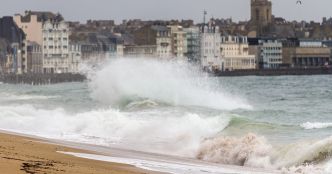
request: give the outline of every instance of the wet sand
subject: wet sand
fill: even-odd
[[[31,174],[82,174],[144,174],[157,173],[150,171],[140,169],[130,165],[121,164],[106,162],[85,159],[63,154],[57,152],[60,151],[67,152],[90,153],[96,154],[97,153],[85,150],[81,150],[43,142],[43,140],[5,133],[0,133],[0,174],[22,174],[26,173]]]

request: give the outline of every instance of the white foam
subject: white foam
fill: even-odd
[[[219,166],[205,165],[201,164],[197,164],[181,161],[164,161],[166,160],[157,161],[138,159],[131,159],[127,158],[113,157],[98,155],[80,153],[64,152],[59,152],[65,154],[72,155],[77,157],[95,160],[110,162],[126,164],[136,166],[136,167],[152,171],[156,171],[177,174],[186,174],[184,173],[191,174],[256,174],[261,173],[267,174],[270,173],[265,171],[263,172],[258,172],[242,170],[230,169]]]
[[[301,124],[301,127],[308,130],[311,129],[323,129],[332,127],[332,123],[322,123],[318,122],[312,123],[313,122],[309,122]]]
[[[223,136],[207,140],[203,143],[198,153],[197,158],[204,160],[218,163],[235,165],[265,168],[272,168],[271,159],[269,155],[272,150],[272,146],[268,144],[264,137],[258,137],[253,134],[249,134],[246,136],[241,138],[227,137]]]
[[[94,144],[105,145],[116,144],[137,150],[167,154],[186,156],[193,156],[203,138],[212,136],[225,128],[229,122],[229,118],[220,115],[207,117],[196,114],[177,111],[173,109],[169,110],[148,110],[132,112],[122,112],[113,109],[99,110],[95,110],[87,112],[74,114],[68,113],[61,108],[53,110],[37,109],[30,105],[22,105],[18,106],[0,106],[1,113],[0,114],[0,128],[2,129],[42,136],[44,137],[69,140]]]
[[[58,96],[53,96],[37,95],[25,95],[13,94],[6,92],[8,93],[0,93],[1,99],[3,101],[10,101],[27,100],[44,100],[58,98]]]
[[[323,174],[331,174],[332,172],[332,160],[331,160],[327,162],[324,168],[324,172],[326,172]]]
[[[215,83],[212,78],[208,78],[190,65],[183,62],[173,62],[140,58],[138,59],[114,59],[104,65],[99,71],[91,73],[89,76],[90,80],[90,87],[92,91],[92,97],[97,100],[115,107],[124,100],[130,99],[134,97],[146,98],[148,99],[173,105],[188,106],[196,106],[209,108],[226,110],[241,109],[251,109],[251,106],[242,99],[236,96],[232,96],[221,90],[221,86],[215,87],[212,85],[217,83]]]

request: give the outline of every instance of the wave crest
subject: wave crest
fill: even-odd
[[[301,123],[301,127],[308,130],[313,129],[321,129],[330,128],[332,127],[332,123],[323,123],[317,122],[313,123],[311,122],[307,122],[302,124]]]

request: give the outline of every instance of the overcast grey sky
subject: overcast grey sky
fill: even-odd
[[[0,0],[0,16],[8,15],[12,15],[16,13],[22,13],[26,10],[45,10],[62,13],[66,20],[77,21],[84,21],[88,19],[113,19],[118,22],[124,19],[193,19],[197,22],[202,22],[202,12],[205,8],[208,12],[208,17],[224,18],[231,17],[236,21],[241,20],[248,20],[250,17],[250,0]],[[279,17],[283,17],[289,20],[310,20],[321,21],[322,17],[332,17],[332,0],[302,0],[303,5],[296,5],[296,0],[272,0],[273,4],[273,14]]]

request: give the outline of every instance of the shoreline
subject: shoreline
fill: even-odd
[[[72,174],[90,174],[88,173],[101,174],[115,173],[120,174],[157,174],[157,172],[141,169],[130,165],[118,163],[113,163],[76,157],[74,156],[60,153],[57,151],[94,154],[99,154],[92,151],[58,145],[41,138],[42,139],[32,136],[27,136],[11,132],[4,131],[0,130],[0,168],[2,173],[19,174],[19,173],[40,174],[45,173],[56,174],[65,173]]]
[[[30,157],[38,157],[37,159],[47,159],[57,157],[55,160],[47,160],[50,161],[57,161],[61,164],[68,164],[68,160],[81,171],[88,167],[89,169],[94,170],[93,174],[106,173],[111,173],[115,170],[117,174],[138,173],[154,174],[167,173],[203,173],[226,174],[230,173],[235,174],[249,173],[252,174],[275,174],[281,172],[265,169],[253,168],[238,166],[218,164],[194,159],[171,156],[128,150],[114,148],[95,145],[71,142],[60,140],[55,140],[34,136],[0,130],[0,168],[2,168],[1,164],[1,160],[5,159],[10,160],[11,156],[7,154],[4,157],[2,151],[4,146],[2,144],[4,139],[15,141],[19,141],[22,147],[26,150],[32,148]],[[20,165],[12,166],[11,170],[16,171],[21,170],[26,162],[21,161]],[[43,171],[46,168],[52,170],[54,166],[59,167],[59,164],[52,166],[42,166]],[[22,155],[20,151],[14,153],[19,156]],[[34,159],[25,159],[25,161],[37,161]],[[41,158],[34,154],[44,154]],[[46,163],[39,163],[41,164],[52,165],[52,163]],[[36,147],[43,147],[40,149],[36,150]],[[69,169],[67,167],[65,171],[69,171]],[[43,149],[49,149],[45,152]],[[61,174],[66,172],[57,172]],[[77,172],[81,174],[85,172]],[[76,173],[71,171],[70,173]]]

